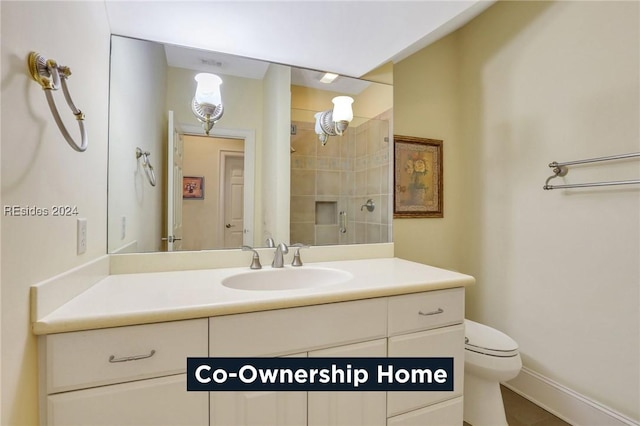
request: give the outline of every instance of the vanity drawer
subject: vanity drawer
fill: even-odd
[[[244,357],[257,356],[277,356],[386,337],[387,301],[383,298],[275,310],[216,317],[210,318],[210,357],[234,356]]]
[[[41,353],[45,354],[47,390],[47,394],[108,384],[181,373],[186,372],[186,357],[207,357],[208,326],[207,319],[190,320],[65,333],[42,336],[41,341],[45,347]]]
[[[464,322],[464,288],[456,288],[390,297],[388,306],[389,312],[388,332],[390,336],[435,328]]]

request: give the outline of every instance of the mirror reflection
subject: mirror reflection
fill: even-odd
[[[392,86],[339,76],[331,83],[320,83],[324,73],[228,55],[121,37],[113,35],[111,58],[109,148],[108,247],[110,253],[237,248],[244,244],[256,247],[265,246],[267,241],[320,245],[389,242],[391,238],[390,170]],[[222,80],[220,90],[224,113],[206,135],[202,125],[191,109],[197,83],[194,76],[202,72],[214,73]],[[341,135],[327,137],[324,146],[317,131],[316,114],[333,108],[332,99],[338,96],[353,97],[353,117]],[[149,184],[149,166],[153,171],[157,185]]]

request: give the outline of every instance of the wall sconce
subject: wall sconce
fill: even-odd
[[[28,66],[32,79],[41,85],[45,93],[45,96],[55,121],[60,131],[71,148],[79,152],[84,152],[88,146],[88,138],[84,123],[84,115],[74,104],[70,96],[66,82],[67,78],[71,75],[71,71],[67,66],[58,65],[56,61],[52,59],[46,59],[41,54],[34,52],[30,52],[28,59]],[[79,146],[72,138],[62,121],[53,97],[52,92],[62,88],[65,99],[72,112],[79,124],[81,136],[81,143]]]
[[[350,96],[339,96],[332,99],[334,106],[333,110],[328,110],[321,112],[315,114],[316,121],[315,130],[323,146],[327,143],[328,137],[337,135],[341,136],[348,126],[353,117],[352,104],[355,101]]]
[[[223,116],[224,110],[221,97],[220,87],[222,80],[219,76],[207,73],[200,73],[195,76],[197,84],[196,92],[192,102],[192,110],[197,119],[201,122],[207,136],[208,136],[211,129],[218,120]]]

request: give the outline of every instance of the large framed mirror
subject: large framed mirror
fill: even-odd
[[[340,76],[331,83],[319,82],[324,73],[219,53],[123,37],[113,35],[111,60],[109,144],[108,253],[120,253],[237,248],[244,244],[256,247],[266,246],[269,241],[314,245],[391,242],[390,183],[393,90],[391,85]],[[222,79],[221,91],[224,113],[207,135],[190,108],[196,87],[194,76],[201,72],[215,73]],[[332,109],[332,98],[342,95],[353,97],[353,118],[341,136],[330,136],[323,146],[315,130],[317,112]]]

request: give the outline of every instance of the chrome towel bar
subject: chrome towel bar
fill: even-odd
[[[640,184],[640,179],[627,180],[603,182],[581,183],[575,184],[549,185],[550,180],[559,177],[564,177],[568,172],[567,166],[599,162],[617,160],[640,157],[640,152],[636,153],[632,153],[608,156],[589,159],[571,161],[559,163],[560,162],[551,162],[548,166],[553,169],[554,175],[547,178],[543,189],[548,190],[568,188],[582,188],[587,187],[610,186],[619,185]]]

